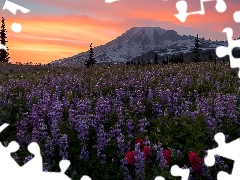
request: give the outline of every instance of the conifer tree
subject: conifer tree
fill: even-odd
[[[89,58],[87,62],[86,61],[86,65],[87,67],[92,66],[95,64],[96,64],[97,61],[95,60],[94,56],[94,52],[92,46],[92,42],[90,45],[89,56]]]
[[[148,65],[151,65],[151,63],[149,59],[148,60]]]
[[[7,46],[6,47],[6,42],[9,42],[5,39],[7,38],[6,34],[7,32],[5,26],[5,20],[3,16],[2,18],[2,22],[0,34],[0,38],[1,44],[3,44],[7,49],[8,50],[9,50]],[[9,54],[8,51],[3,50],[5,49],[0,49],[0,62],[8,62],[10,57],[9,58]]]
[[[154,62],[154,64],[158,64],[158,55],[159,54],[155,53]]]
[[[180,63],[183,63],[184,59],[183,58],[183,54],[181,53],[180,57],[180,61],[179,59]]]
[[[139,58],[137,61],[137,65],[141,65]]]
[[[201,60],[200,59],[200,55],[202,50],[200,49],[201,45],[200,44],[200,40],[198,39],[198,35],[197,33],[197,38],[195,39],[194,46],[192,53],[194,53],[195,57],[194,55],[193,62],[200,62]]]

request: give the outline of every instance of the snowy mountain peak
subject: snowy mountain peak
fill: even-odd
[[[124,62],[128,61],[149,51],[159,51],[159,49],[163,49],[177,47],[181,46],[188,47],[194,44],[194,36],[179,35],[176,31],[172,30],[166,30],[159,27],[133,27],[115,39],[103,45],[94,48],[95,56],[98,63],[115,63]],[[62,65],[76,66],[77,65],[83,65],[88,56],[88,50],[87,52],[83,52],[76,55],[68,58],[62,59],[52,62],[53,64],[58,63]]]

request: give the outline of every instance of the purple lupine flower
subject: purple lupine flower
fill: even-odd
[[[17,136],[16,134],[17,140],[20,146],[24,144],[25,143],[29,144],[30,142],[31,144],[31,140],[30,135],[28,131],[28,127],[31,127],[29,122],[30,116],[26,113],[25,112],[23,119],[21,121],[17,122]]]
[[[217,122],[215,118],[212,118],[210,117],[206,119],[206,121],[209,126],[210,130],[214,131],[217,126]]]
[[[104,132],[104,126],[102,125],[100,125],[97,132],[97,141],[95,146],[94,147],[97,151],[97,156],[104,159],[103,160],[105,159],[105,154],[102,153],[103,150],[104,152],[105,147],[106,147],[109,140],[107,138],[107,134],[108,133]]]
[[[147,132],[146,128],[148,128],[146,127],[150,125],[150,124],[147,120],[146,118],[142,118],[144,119],[140,119],[138,122],[138,132],[141,133],[146,133]]]
[[[144,113],[145,109],[145,106],[141,104],[143,103],[141,101],[137,101],[136,105],[136,109],[135,109],[137,113]]]
[[[161,106],[162,108],[161,103],[157,102],[152,102],[152,108],[153,114],[156,114],[157,118],[159,118],[164,115],[163,110],[162,111]]]
[[[55,142],[55,141],[48,136],[45,142],[45,152],[46,156],[50,158],[53,157],[54,157],[54,152],[55,148],[54,150]]]
[[[32,140],[30,141],[35,142],[39,144],[40,143],[41,135],[41,134],[35,126],[32,131],[32,139],[31,137]]]
[[[207,164],[203,163],[201,171],[201,176],[208,176],[209,174],[209,167],[205,165]]]
[[[79,155],[80,159],[82,159],[86,161],[89,159],[89,153],[87,149],[87,147],[88,146],[84,145],[81,150],[80,153],[80,157]]]
[[[49,119],[49,123],[51,131],[51,134],[54,140],[57,142],[58,137],[59,139],[60,132],[58,124],[59,126],[59,124],[62,120],[62,103],[57,99],[59,99],[57,94],[55,94],[54,93],[52,101],[53,99],[53,101],[51,105],[50,104],[50,109],[48,113]]]
[[[66,134],[61,134],[59,139],[58,140],[59,150],[59,154],[63,159],[67,159],[68,158],[68,154],[67,149],[69,147],[68,144],[68,138]]]
[[[176,155],[178,159],[182,153],[181,150],[176,150]]]
[[[33,155],[28,155],[30,156],[25,157],[24,161],[24,165],[25,164],[33,158]]]
[[[52,167],[50,164],[51,163],[44,162],[43,165],[43,171],[46,172],[50,172]]]
[[[42,139],[48,138],[47,137],[48,133],[47,132],[47,127],[45,123],[44,124],[44,119],[39,119],[38,124],[38,130],[40,134],[41,138]]]
[[[76,122],[75,118],[76,112],[77,111],[73,109],[73,105],[71,104],[68,110],[68,114],[69,114],[68,120],[70,128],[74,128]]]
[[[151,146],[151,144],[150,139],[149,141],[147,136],[146,139],[143,144],[147,146]]]
[[[224,165],[224,169],[222,169],[226,172],[229,172],[229,168],[228,165]]]
[[[130,119],[129,118],[126,122],[126,130],[128,137],[128,138],[132,138],[133,137],[132,133],[134,129],[133,121]]]
[[[124,155],[125,153],[125,147],[124,136],[121,132],[119,135],[119,136],[116,137],[117,142],[120,153],[119,155]]]
[[[125,158],[121,160],[120,161],[120,168],[123,172],[123,179],[126,180],[132,180],[132,179],[129,169],[127,167],[128,162],[127,162]]]
[[[167,167],[166,162],[164,157],[163,152],[164,151],[162,147],[161,148],[162,144],[160,142],[159,145],[154,145],[154,150],[157,151],[157,156],[156,160],[160,162],[159,163],[158,167],[162,169],[160,170],[162,170]]]
[[[135,145],[135,169],[136,175],[138,179],[144,179],[144,154],[145,153],[141,152],[140,148],[140,144],[138,143],[136,144]]]
[[[111,108],[110,106],[109,99],[105,99],[102,97],[100,97],[96,103],[95,106],[94,110],[96,114],[99,118],[99,121],[102,122],[106,122],[108,120],[107,115],[110,111],[111,113]]]
[[[20,158],[19,156],[15,155],[12,156],[15,161],[18,162],[19,162]]]
[[[215,156],[215,161],[216,159],[215,165],[218,165],[220,169],[220,170],[224,170],[224,165],[225,167],[224,162],[220,156],[216,155]]]
[[[86,142],[89,140],[89,129],[88,120],[80,117],[78,116],[76,116],[76,119],[77,121],[74,128],[78,133],[78,139],[83,142],[85,143]]]

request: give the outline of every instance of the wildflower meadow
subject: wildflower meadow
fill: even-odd
[[[16,139],[22,148],[11,156],[21,165],[33,158],[27,149],[28,144],[34,141],[40,145],[44,163],[43,167],[45,171],[60,171],[58,164],[61,159],[69,159],[71,164],[66,174],[74,180],[80,180],[83,175],[88,175],[94,180],[107,179],[132,180],[152,180],[159,175],[168,180],[180,179],[180,177],[173,177],[170,173],[171,166],[175,164],[183,168],[190,168],[190,180],[207,180],[216,179],[217,173],[221,170],[231,173],[232,161],[216,156],[217,162],[214,167],[207,167],[204,163],[204,158],[207,150],[218,146],[213,137],[217,132],[223,132],[226,136],[227,142],[234,140],[240,136],[239,113],[239,80],[236,69],[231,69],[229,63],[200,62],[199,63],[139,66],[129,66],[123,65],[86,67],[66,67],[0,64],[0,123],[10,123],[9,127],[0,134],[0,141],[5,145]]]

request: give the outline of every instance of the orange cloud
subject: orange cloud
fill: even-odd
[[[10,49],[11,61],[14,62],[19,61],[24,63],[29,61],[34,62],[48,63],[48,62],[77,54],[80,52],[88,50],[90,42],[94,42],[94,46],[100,45],[106,43],[106,41],[109,41],[118,36],[122,30],[119,30],[117,24],[113,22],[103,21],[92,19],[85,16],[76,16],[63,16],[47,18],[43,17],[34,17],[26,19],[21,19],[21,23],[23,27],[23,31],[18,34],[11,31],[11,24],[6,22],[6,27],[8,31],[7,37],[9,42],[7,45]],[[15,17],[6,19],[10,22],[15,22]],[[108,31],[105,29],[109,29]]]

